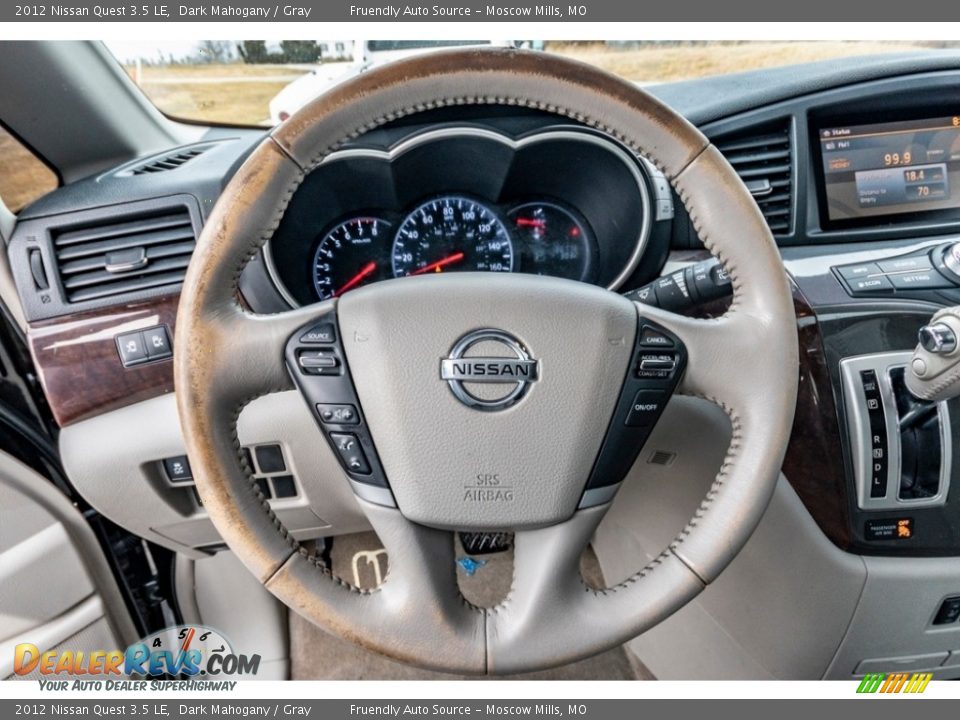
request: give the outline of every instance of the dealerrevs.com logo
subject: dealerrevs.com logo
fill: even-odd
[[[107,650],[99,649],[90,651],[70,650],[60,652],[42,649],[31,643],[19,643],[14,650],[14,675],[69,676],[75,679],[82,677],[140,677],[144,678],[255,675],[258,671],[261,658],[259,654],[249,655],[235,653],[227,640],[218,631],[199,625],[171,627],[150,635],[122,650]]]

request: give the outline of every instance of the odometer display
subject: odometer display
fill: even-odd
[[[321,300],[336,297],[361,285],[388,277],[384,271],[387,265],[387,250],[393,225],[384,220],[372,217],[356,217],[340,223],[323,236],[314,255],[313,272],[314,287]]]
[[[514,251],[511,239],[503,223],[491,209],[476,201],[462,196],[444,196],[424,203],[412,211],[402,222],[397,232],[392,249],[392,269],[395,277],[450,271],[476,271],[511,272],[514,268]]]

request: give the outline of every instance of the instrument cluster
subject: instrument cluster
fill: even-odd
[[[506,208],[492,205],[465,195],[446,195],[425,200],[401,217],[370,215],[352,216],[338,221],[318,239],[313,256],[313,285],[319,299],[336,297],[363,285],[385,279],[434,273],[464,271],[519,272],[591,281],[596,243],[586,222],[575,210],[555,201],[523,202]]]
[[[547,275],[616,288],[632,275],[640,263],[650,235],[653,216],[646,169],[642,161],[614,141],[596,133],[570,129],[538,131],[516,138],[484,128],[447,127],[424,131],[388,146],[348,148],[332,154],[312,172],[294,195],[280,225],[264,252],[268,272],[282,295],[290,305],[302,305],[339,296],[370,283],[397,278],[447,272],[514,272]]]

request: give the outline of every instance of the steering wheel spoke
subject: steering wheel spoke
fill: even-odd
[[[729,378],[751,373],[751,365],[760,365],[758,354],[770,349],[756,346],[754,340],[764,336],[758,330],[759,318],[752,317],[743,312],[734,312],[718,318],[707,319],[684,316],[655,307],[638,304],[638,310],[642,317],[655,321],[679,337],[687,350],[687,366],[676,390],[677,394],[691,395],[705,398],[726,407],[742,407],[751,396],[750,384],[730,383]]]
[[[385,649],[394,658],[439,670],[474,674],[486,672],[483,610],[469,604],[459,592],[456,575],[453,537],[451,532],[426,527],[409,521],[397,510],[357,500],[387,551],[389,566],[381,586],[362,591],[343,579],[334,578],[302,553],[294,553],[266,583],[268,589],[293,608],[307,615],[314,615],[319,603],[324,609],[325,626],[363,646]]]
[[[488,615],[487,632],[489,672],[499,674],[519,672],[535,664],[542,665],[544,655],[550,656],[550,665],[566,664],[583,657],[584,637],[597,650],[609,647],[637,634],[672,614],[678,594],[685,603],[702,591],[704,584],[680,559],[668,550],[642,567],[632,576],[612,587],[596,589],[589,586],[581,575],[580,558],[605,514],[607,505],[579,511],[567,522],[549,527],[517,533],[515,538],[514,581],[507,599]],[[609,622],[612,617],[632,617],[629,628]]]

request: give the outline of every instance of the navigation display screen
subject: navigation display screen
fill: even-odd
[[[823,162],[825,192],[830,220],[856,219],[871,216],[956,208],[960,207],[960,116],[953,116],[891,123],[822,128],[818,132]]]

